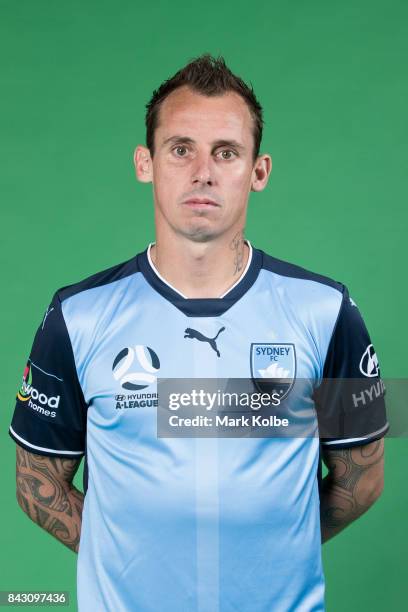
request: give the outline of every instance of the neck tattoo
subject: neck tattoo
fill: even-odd
[[[239,230],[230,243],[230,247],[234,252],[234,275],[241,271],[243,267],[245,247],[243,232]]]

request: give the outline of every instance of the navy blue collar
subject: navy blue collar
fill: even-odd
[[[161,279],[151,265],[148,259],[148,248],[137,256],[137,264],[138,268],[144,276],[146,280],[152,287],[156,291],[180,310],[187,316],[196,317],[216,317],[222,315],[242,297],[250,288],[256,280],[263,263],[263,252],[252,247],[252,259],[246,272],[236,285],[222,297],[218,298],[186,298],[172,288],[165,282]]]

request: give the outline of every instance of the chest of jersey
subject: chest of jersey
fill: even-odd
[[[318,380],[321,373],[321,358],[316,341],[300,317],[292,315],[290,305],[281,300],[281,296],[264,290],[256,284],[249,292],[222,315],[217,317],[189,317],[153,291],[147,284],[121,298],[120,304],[112,303],[112,312],[106,309],[101,314],[88,345],[83,342],[78,346],[76,358],[79,378],[88,406],[88,420],[96,426],[120,427],[132,436],[140,432],[141,427],[155,425],[157,404],[157,382],[163,379],[240,379],[247,380],[280,379],[285,392],[296,379]]]

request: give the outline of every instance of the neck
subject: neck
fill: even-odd
[[[196,243],[185,238],[182,242],[157,239],[156,243],[150,247],[150,255],[151,261],[162,278],[185,297],[190,298],[219,298],[233,286],[240,278],[245,270],[248,263],[250,248],[244,239],[243,232],[241,231],[230,237],[203,243]]]

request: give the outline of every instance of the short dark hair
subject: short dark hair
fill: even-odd
[[[262,108],[256,97],[252,87],[247,85],[241,78],[231,72],[227,66],[223,57],[215,58],[209,54],[203,54],[186,65],[173,76],[162,83],[154,92],[146,107],[146,144],[152,156],[154,155],[154,134],[158,124],[159,112],[162,103],[167,96],[179,87],[187,86],[203,95],[210,96],[217,96],[232,91],[240,95],[246,103],[253,119],[254,148],[253,155],[255,161],[259,153],[263,126]]]

